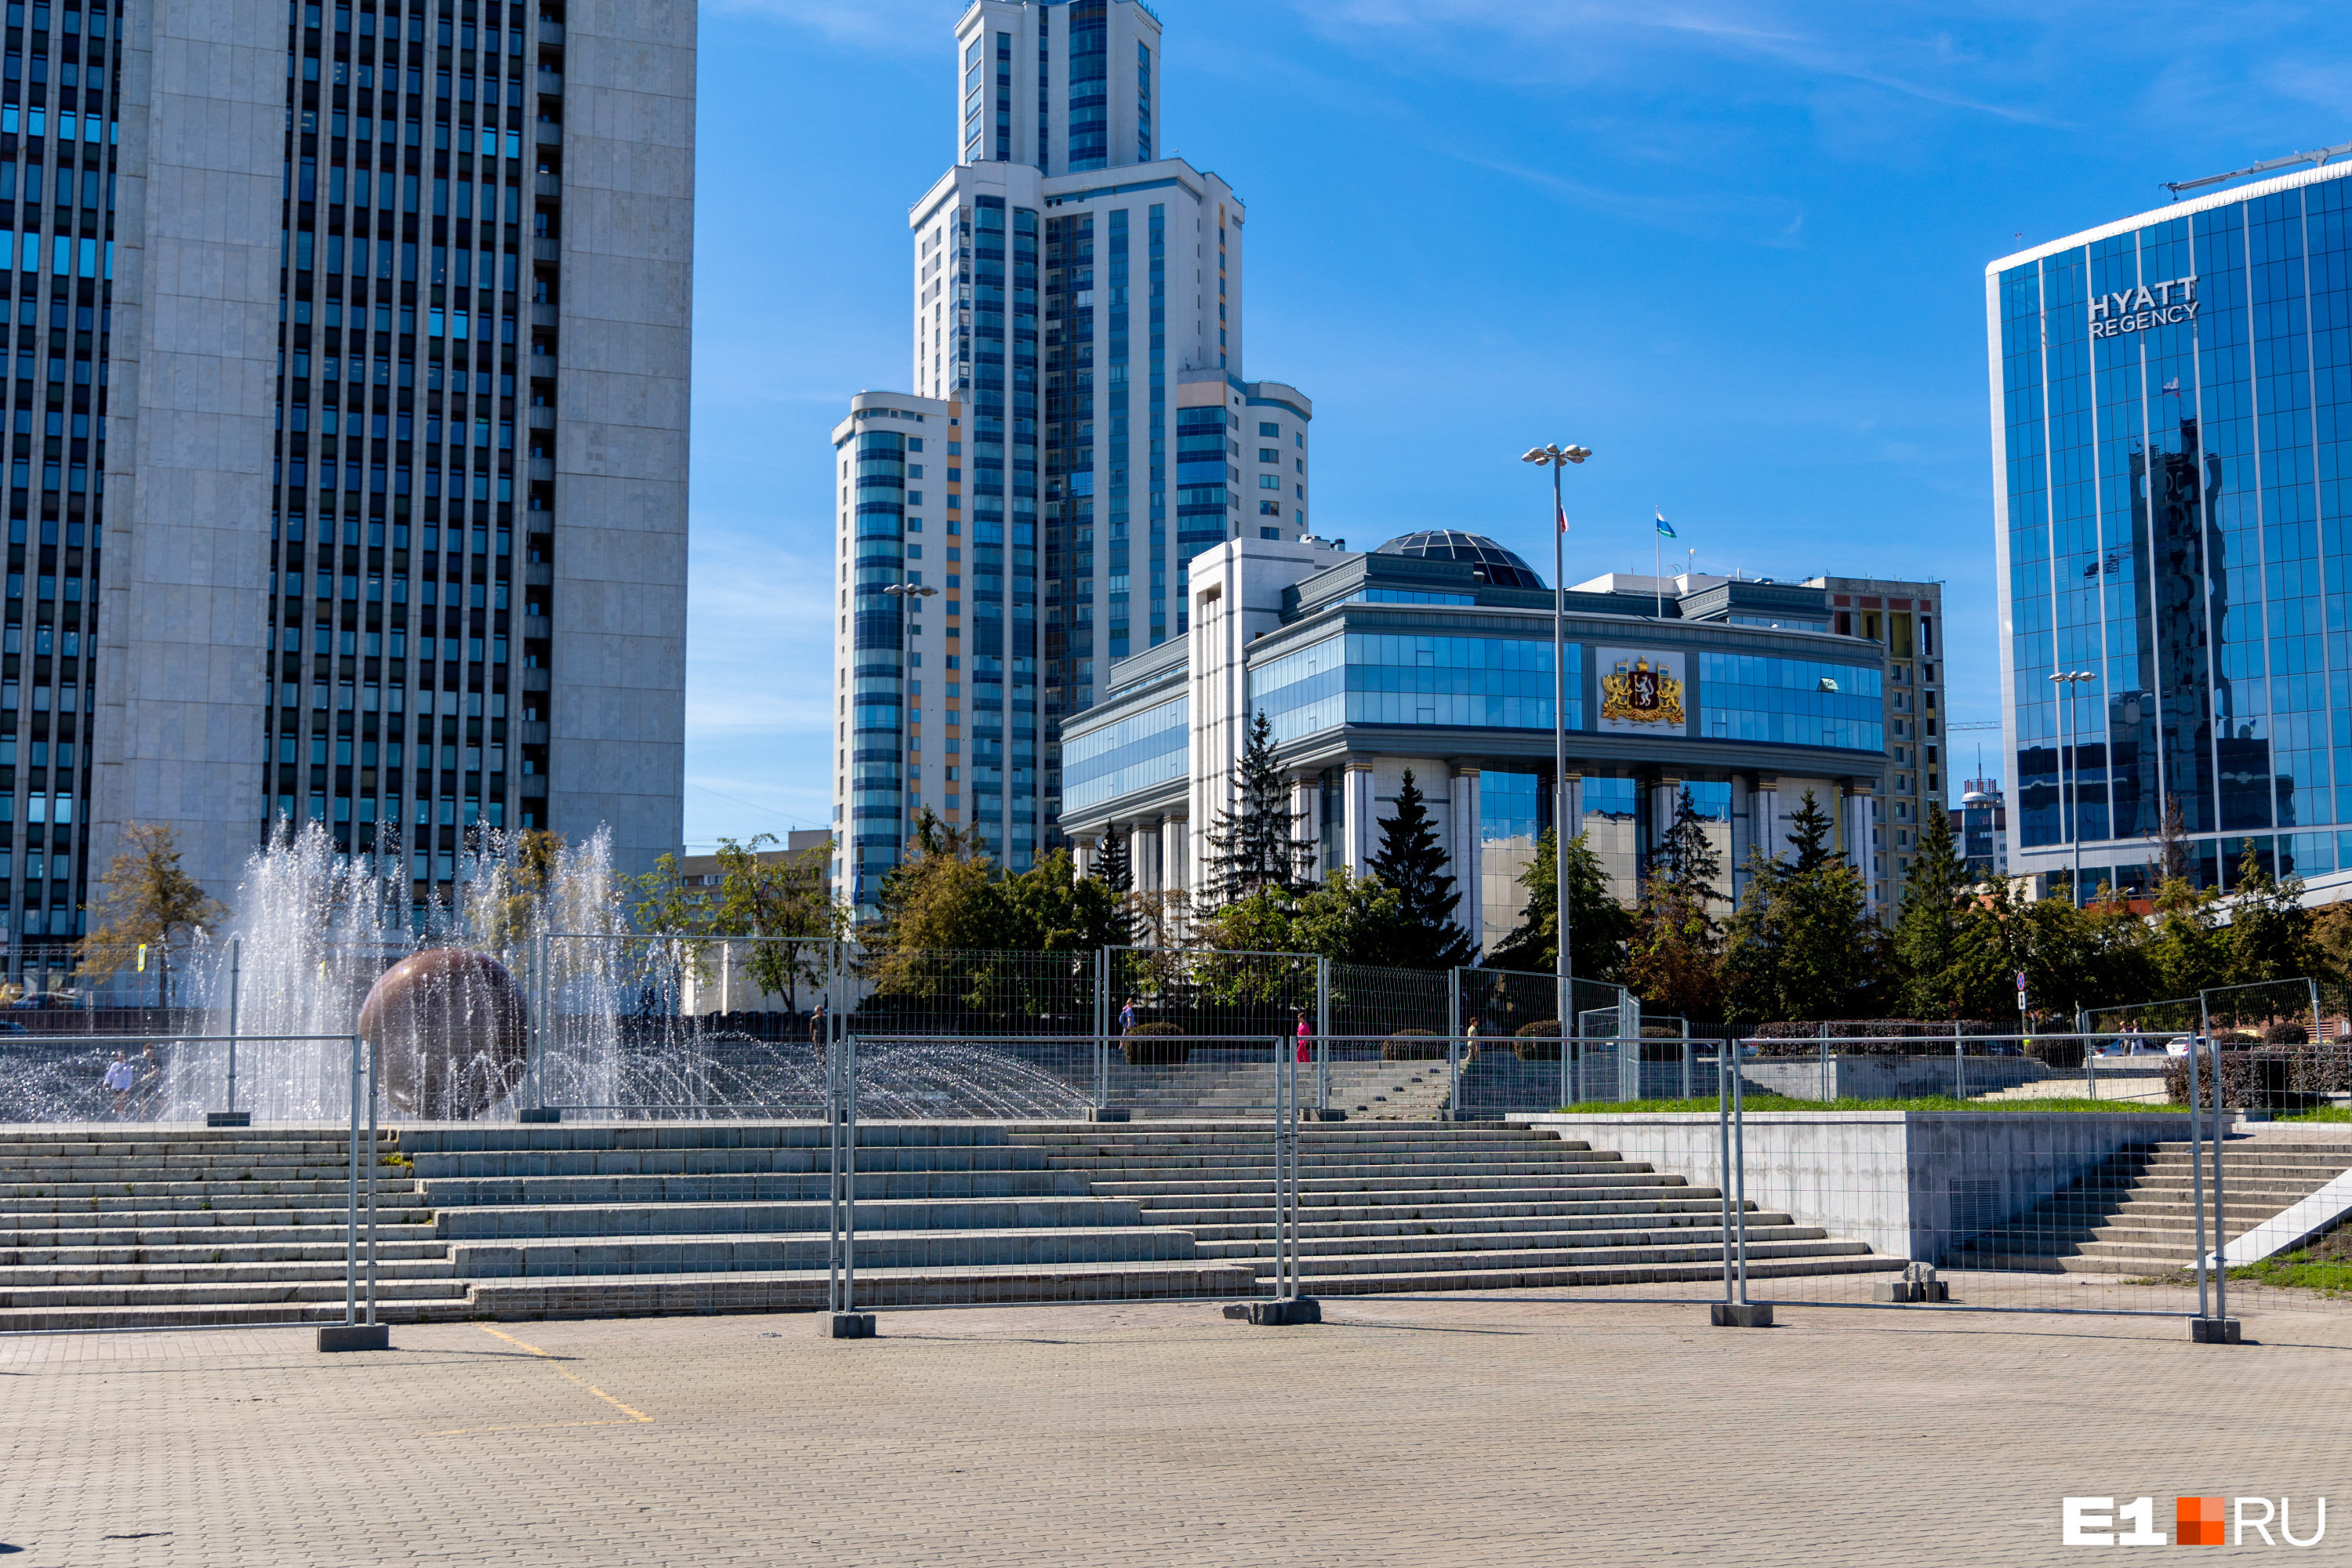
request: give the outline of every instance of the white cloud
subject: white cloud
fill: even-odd
[[[761,16],[819,34],[835,44],[892,52],[944,52],[952,37],[953,24],[967,6],[946,0],[717,0],[715,9],[740,15]]]

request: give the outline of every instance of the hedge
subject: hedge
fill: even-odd
[[[1179,1026],[1165,1021],[1137,1024],[1126,1031],[1121,1044],[1128,1063],[1136,1066],[1181,1065],[1188,1060],[1190,1046]]]

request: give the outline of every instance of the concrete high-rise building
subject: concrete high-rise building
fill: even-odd
[[[919,808],[976,829],[993,854],[1017,870],[1058,839],[1061,721],[1097,701],[1108,664],[1185,633],[1190,559],[1233,538],[1297,540],[1308,529],[1311,403],[1293,387],[1243,376],[1244,207],[1223,179],[1162,153],[1159,20],[1137,0],[979,0],[957,23],[959,162],[912,205],[913,393],[863,392],[835,432],[837,538],[835,822],[843,845],[836,883],[867,909]]]
[[[170,825],[190,871],[224,898],[274,821],[319,820],[351,854],[397,850],[418,902],[446,889],[469,828],[548,826],[576,836],[609,824],[625,864],[677,847],[680,831],[687,412],[696,40],[690,14],[642,0],[407,0],[281,8],[243,0],[156,10],[93,4],[12,5],[0,110],[0,244],[16,339],[6,397],[10,559],[0,689],[0,888],[12,949],[71,938],[126,823]]]

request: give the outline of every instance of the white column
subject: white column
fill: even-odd
[[[1076,875],[1082,877],[1093,875],[1096,866],[1097,840],[1090,837],[1083,837],[1074,840],[1072,845]]]
[[[1874,868],[1874,847],[1875,818],[1875,800],[1868,785],[1849,785],[1843,802],[1844,853],[1860,875],[1867,891],[1874,903],[1877,879]]]
[[[1321,865],[1319,810],[1320,787],[1318,774],[1303,773],[1293,776],[1290,782],[1290,805],[1293,837],[1313,840],[1317,846],[1309,868],[1313,877],[1319,879],[1326,868]]]
[[[1481,769],[1456,765],[1452,778],[1450,868],[1462,900],[1455,915],[1475,946],[1483,949],[1486,939],[1482,918],[1483,903],[1479,880]]]
[[[1752,842],[1769,860],[1778,860],[1785,853],[1786,844],[1778,805],[1778,783],[1777,778],[1759,776],[1750,795],[1750,834]]]
[[[1177,890],[1188,887],[1190,879],[1185,864],[1186,839],[1184,817],[1169,816],[1160,820],[1160,858],[1163,890]]]
[[[1353,875],[1361,876],[1367,871],[1375,836],[1372,765],[1369,763],[1349,762],[1346,764],[1342,843],[1343,866]]]

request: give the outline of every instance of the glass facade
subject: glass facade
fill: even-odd
[[[1286,741],[1348,723],[1407,724],[1550,730],[1553,726],[1554,683],[1551,642],[1513,638],[1346,633],[1252,668],[1249,679],[1250,706],[1267,714],[1277,740]],[[1582,728],[1581,647],[1570,643],[1568,647],[1568,728]]]
[[[1698,655],[1701,734],[1709,739],[1884,752],[1885,731],[1883,672],[1877,668],[1764,656],[1706,652]]]
[[[13,292],[14,355],[0,351],[7,437],[8,572],[0,685],[0,942],[18,944],[23,966],[8,969],[34,987],[88,924],[82,910],[92,893],[87,858],[91,768],[97,590],[101,570],[113,296],[117,88],[125,12],[105,4],[10,7],[9,68],[0,100],[0,223],[22,223],[22,234],[0,227],[0,281]]]
[[[1062,763],[1066,802],[1071,810],[1081,810],[1154,784],[1181,779],[1185,773],[1189,737],[1189,699],[1181,697],[1075,739],[1065,747]]]
[[[2200,879],[2227,879],[2246,838],[2280,869],[2330,870],[2340,859],[2337,834],[2293,831],[2352,822],[2352,653],[2345,583],[2347,443],[2352,438],[2352,236],[2347,236],[2347,172],[2331,168],[2211,199],[2000,271],[1993,326],[2001,370],[1997,403],[2007,572],[2000,585],[2011,634],[2015,781],[2011,822],[2019,851],[2125,840],[2137,861],[2177,800]],[[2064,670],[2096,677],[2066,688],[2063,712],[2052,675]]]

